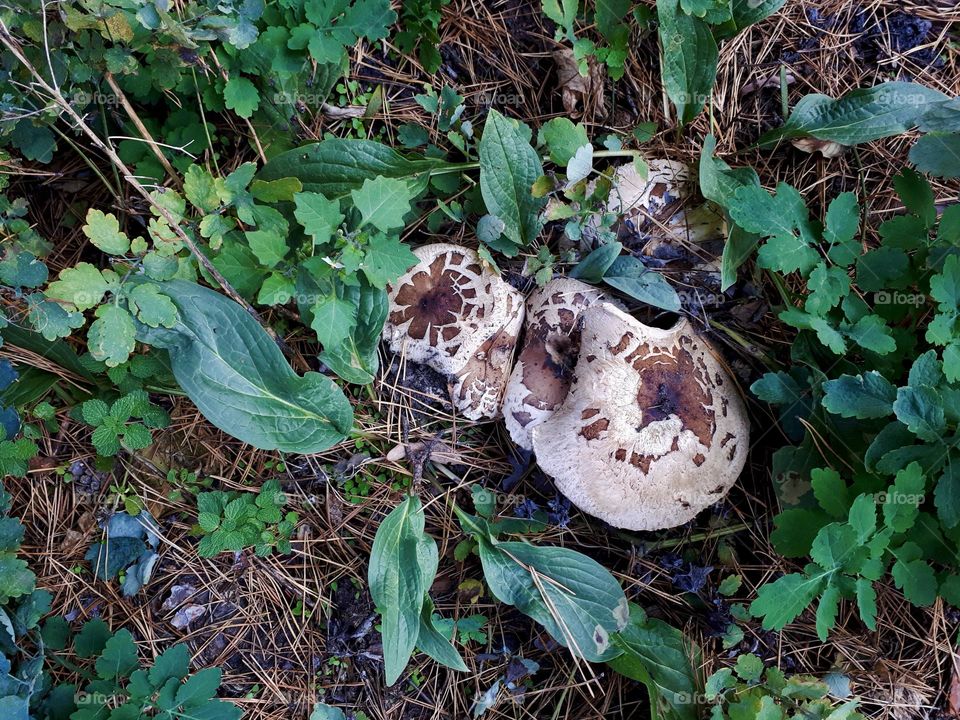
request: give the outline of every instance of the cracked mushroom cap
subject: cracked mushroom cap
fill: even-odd
[[[571,278],[556,278],[532,294],[527,300],[526,333],[524,344],[508,381],[503,403],[504,422],[514,442],[527,450],[532,450],[531,429],[547,419],[562,403],[568,392],[580,346],[579,317],[584,308],[601,301],[610,301],[609,297],[596,288]]]
[[[541,469],[554,478],[560,491],[582,510],[618,527],[634,530],[653,530],[679,526],[722,498],[737,479],[746,461],[750,423],[732,378],[716,358],[710,345],[684,319],[668,330],[646,326],[610,304],[601,303],[582,312],[581,347],[571,389],[561,407],[543,423],[533,428],[533,448]]]
[[[392,351],[403,354],[410,361],[425,364],[451,377],[450,390],[452,403],[468,419],[494,418],[499,415],[500,402],[508,375],[524,313],[523,295],[483,265],[475,251],[453,244],[432,244],[415,249],[419,262],[388,288],[390,307],[382,336]]]

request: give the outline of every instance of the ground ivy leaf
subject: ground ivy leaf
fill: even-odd
[[[829,412],[847,418],[867,419],[885,417],[892,413],[897,394],[896,388],[878,371],[872,370],[857,376],[843,375],[836,379],[825,381],[823,385],[824,395],[821,403]]]
[[[404,215],[409,211],[415,192],[411,184],[406,181],[382,176],[372,179],[365,180],[360,189],[351,191],[353,202],[361,214],[364,224],[372,225],[380,231],[385,232],[404,227]]]
[[[86,221],[82,228],[83,233],[88,237],[93,245],[107,254],[121,256],[127,253],[130,248],[130,240],[120,229],[118,219],[112,214],[106,214],[99,210],[91,209],[87,212]]]
[[[105,362],[111,368],[126,361],[134,350],[136,330],[132,316],[127,310],[114,304],[107,304],[99,307],[96,312],[96,319],[91,325],[88,331],[88,347],[92,356],[97,360]]]

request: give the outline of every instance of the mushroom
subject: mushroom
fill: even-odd
[[[582,510],[618,527],[634,530],[656,530],[680,525],[725,496],[745,464],[748,447],[749,426],[745,408],[729,374],[716,358],[713,349],[684,318],[668,330],[646,326],[609,303],[600,303],[582,311],[581,345],[571,389],[560,408],[532,430],[533,448],[541,469],[554,478],[560,491]]]
[[[563,401],[569,389],[573,370],[580,347],[579,316],[584,309],[602,300],[609,301],[609,297],[594,287],[571,278],[556,278],[532,294],[527,301],[525,341],[507,385],[503,403],[504,422],[514,442],[527,450],[532,450],[531,430],[549,417]]]
[[[468,419],[494,418],[499,415],[501,399],[510,368],[524,312],[523,295],[484,266],[476,252],[461,246],[439,243],[414,249],[419,262],[388,288],[390,307],[382,335],[392,351],[404,354],[407,360],[424,364],[451,377],[450,389],[452,404]]]

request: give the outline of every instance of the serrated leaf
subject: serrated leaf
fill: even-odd
[[[711,93],[716,76],[718,53],[717,45],[708,25],[698,18],[689,16],[680,10],[678,0],[657,0],[657,11],[660,43],[662,48],[662,77],[665,91],[676,108],[679,122],[682,126],[694,119],[704,106]]]
[[[114,304],[107,304],[99,307],[95,314],[97,319],[92,323],[87,333],[88,349],[93,357],[112,368],[126,361],[134,350],[136,330],[132,316],[126,309]]]
[[[771,583],[766,584],[759,589],[757,597],[750,605],[750,611],[752,615],[763,618],[762,627],[769,630],[781,630],[790,623],[813,602],[814,598],[821,592],[826,583],[825,575],[819,573],[812,576],[796,573],[786,575]]]
[[[388,283],[392,282],[417,263],[417,258],[406,243],[401,242],[396,236],[381,234],[375,234],[370,237],[365,255],[361,267],[365,276],[372,286],[379,289],[384,289]]]
[[[57,280],[49,284],[45,293],[48,298],[63,301],[81,312],[96,306],[102,301],[105,294],[115,283],[90,263],[81,262],[71,268],[67,268],[60,272]]]
[[[948,178],[954,178],[960,176],[960,133],[944,133],[936,132],[924,135],[914,144],[909,153],[909,159],[920,171],[937,177]]]
[[[246,119],[250,118],[259,106],[260,102],[259,92],[254,84],[245,77],[235,75],[226,82],[223,92],[224,103],[225,107],[236,112],[239,117]]]
[[[310,192],[299,192],[294,195],[295,208],[294,212],[296,219],[300,222],[306,233],[312,236],[315,244],[323,244],[329,242],[344,220],[344,216],[340,211],[338,202],[329,200],[320,193]]]
[[[946,422],[942,398],[936,390],[929,386],[922,385],[917,387],[902,387],[897,390],[897,396],[893,406],[897,419],[920,438],[929,442],[938,442],[946,427]]]
[[[371,225],[384,233],[404,227],[404,215],[409,212],[411,203],[416,194],[415,188],[408,181],[383,177],[365,180],[360,189],[350,192],[354,204],[360,212],[364,223]]]

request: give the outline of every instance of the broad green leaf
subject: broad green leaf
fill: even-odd
[[[106,680],[113,680],[128,677],[133,670],[137,668],[139,664],[136,647],[131,632],[126,629],[121,629],[106,641],[101,655],[95,663],[96,672],[99,677]]]
[[[242,118],[250,118],[259,106],[260,102],[259,92],[254,84],[247,78],[237,75],[227,81],[223,91],[224,106],[228,109],[233,110]]]
[[[920,171],[937,177],[954,178],[960,176],[960,133],[930,133],[923,136],[914,144],[909,153],[909,159]]]
[[[393,282],[418,262],[417,258],[408,246],[395,236],[376,233],[370,237],[361,268],[370,284],[379,289],[384,289],[388,283]]]
[[[718,48],[709,26],[698,18],[689,16],[679,9],[679,0],[657,0],[660,42],[662,50],[662,79],[667,95],[676,107],[679,123],[683,125],[693,120],[705,105],[711,94],[716,75],[718,56]]]
[[[933,387],[921,385],[917,387],[902,387],[897,390],[897,396],[893,406],[897,419],[905,425],[920,438],[929,442],[938,442],[946,427],[943,401],[939,393]]]
[[[427,577],[420,557],[424,534],[424,516],[419,498],[409,496],[382,521],[374,539],[369,562],[368,579],[371,595],[381,615],[381,627],[386,683],[391,686],[399,679],[416,645],[420,629],[421,615],[425,593],[433,581],[433,576]]]
[[[179,320],[173,329],[140,327],[138,331],[144,342],[168,350],[173,372],[179,384],[211,423],[233,436],[258,448],[303,453],[318,452],[342,440],[352,427],[352,409],[348,400],[329,378],[311,372],[302,377],[295,374],[272,339],[242,307],[217,292],[192,283],[177,280],[158,284],[160,290],[177,305]]]
[[[270,160],[259,172],[258,178],[267,181],[294,176],[301,181],[304,191],[319,193],[331,200],[349,198],[351,191],[362,187],[365,180],[381,177],[415,180],[418,186],[434,172],[450,171],[458,166],[437,158],[407,158],[382,143],[367,140],[329,139],[318,143],[301,147],[280,154]]]
[[[837,379],[825,381],[823,385],[824,394],[822,404],[829,412],[847,418],[869,419],[889,416],[893,411],[893,405],[897,396],[897,389],[878,371],[872,370],[858,376],[842,375]]]
[[[758,22],[775,13],[786,4],[787,0],[731,0],[731,10],[733,22],[736,29],[734,34],[747,27]]]
[[[745,185],[737,189],[728,201],[728,208],[732,218],[747,231],[769,239],[759,251],[758,259],[762,266],[785,273],[797,271],[807,275],[820,261],[820,255],[812,245],[814,238],[810,225],[808,213],[802,198],[795,189],[781,182],[774,197],[758,186]]]
[[[204,705],[209,700],[214,697],[221,681],[221,669],[217,667],[203,669],[192,675],[178,688],[176,695],[176,705],[186,708],[192,708]]]
[[[251,250],[261,265],[268,268],[272,268],[282,261],[288,250],[285,235],[273,228],[260,230],[246,231],[244,235]]]
[[[871,581],[862,577],[857,579],[856,584],[856,599],[860,617],[869,630],[876,631],[876,615],[877,611],[876,598],[876,592]]]
[[[827,513],[836,518],[843,518],[847,516],[849,504],[848,493],[846,485],[839,473],[832,469],[826,468],[814,469],[811,474],[811,482],[814,494],[819,504]]]
[[[410,205],[417,191],[407,181],[383,177],[365,180],[360,189],[350,191],[354,206],[360,211],[364,223],[371,225],[384,233],[404,226],[403,216],[410,210]]]
[[[960,522],[960,467],[957,466],[955,457],[951,457],[937,483],[934,494],[934,499],[938,512],[939,517],[944,526],[948,528],[955,528]]]
[[[216,190],[216,184],[211,174],[199,165],[191,165],[184,174],[183,189],[186,199],[204,214],[208,215],[216,212],[220,205],[220,200]]]
[[[769,145],[784,139],[810,136],[847,145],[852,145],[901,134],[920,123],[926,110],[949,99],[945,94],[918,84],[907,82],[885,82],[872,87],[853,90],[837,100],[821,94],[807,95],[795,106],[784,126],[763,135],[759,141],[759,145]]]
[[[661,717],[658,709],[665,705],[670,708],[669,717],[679,720],[694,720],[698,717],[696,704],[689,702],[697,693],[695,670],[699,664],[699,648],[684,636],[681,631],[660,620],[647,618],[640,606],[629,603],[629,621],[625,628],[611,638],[614,645],[623,651],[622,655],[607,662],[613,670],[634,680],[644,683],[650,696],[651,717]]]
[[[170,328],[176,323],[176,308],[170,299],[159,292],[155,285],[145,283],[133,287],[127,295],[131,310],[141,322],[152,327],[164,326]]]
[[[904,169],[894,177],[893,181],[897,192],[908,211],[923,220],[926,227],[930,228],[935,224],[937,215],[934,193],[929,183],[918,173],[908,168]]]
[[[544,626],[557,642],[569,648],[576,656],[591,662],[606,661],[622,652],[611,645],[610,636],[623,629],[628,619],[628,605],[622,589],[609,572],[591,558],[566,548],[536,546],[521,542],[499,542],[494,544],[481,537],[479,548],[484,577],[491,592],[498,600],[512,605]]]
[[[894,556],[898,558],[891,568],[891,573],[896,587],[902,591],[905,598],[915,606],[924,607],[932,605],[936,598],[937,590],[937,583],[934,571],[926,561],[919,558],[920,549],[913,543],[905,543]]]
[[[105,214],[101,211],[91,208],[86,215],[86,223],[82,227],[82,231],[95,247],[107,254],[121,256],[126,254],[130,249],[130,240],[120,229],[118,219],[112,214]]]
[[[649,305],[673,312],[679,312],[681,305],[680,299],[676,291],[660,272],[646,268],[640,260],[631,255],[624,255],[616,258],[607,270],[603,277],[604,282],[634,298]]]
[[[345,217],[340,211],[338,201],[329,200],[320,193],[312,192],[298,192],[293,197],[295,205],[294,215],[307,234],[312,236],[315,244],[323,244],[328,242],[338,230]]]
[[[885,524],[896,532],[906,532],[914,525],[919,512],[919,505],[924,501],[925,479],[920,463],[914,462],[896,474],[895,480],[886,493],[882,510]]]
[[[566,167],[567,163],[573,158],[579,148],[590,143],[585,127],[580,123],[574,124],[571,120],[565,117],[558,117],[550,120],[541,127],[538,134],[539,143],[546,146],[551,161],[561,167]]]
[[[433,621],[434,605],[431,599],[426,595],[421,611],[420,620],[420,626],[417,639],[417,647],[434,660],[457,671],[468,671],[467,667],[459,653],[450,641],[438,630]]]
[[[545,198],[534,198],[532,192],[533,183],[544,173],[539,156],[528,142],[529,132],[525,133],[518,121],[506,118],[496,110],[490,109],[478,147],[481,193],[488,212],[502,220],[505,225],[503,235],[519,249],[528,245],[536,239],[541,225],[539,213],[545,202]]]
[[[601,245],[592,251],[572,269],[568,276],[588,282],[596,284],[601,282],[606,272],[621,253],[623,246],[620,242],[612,241]]]

